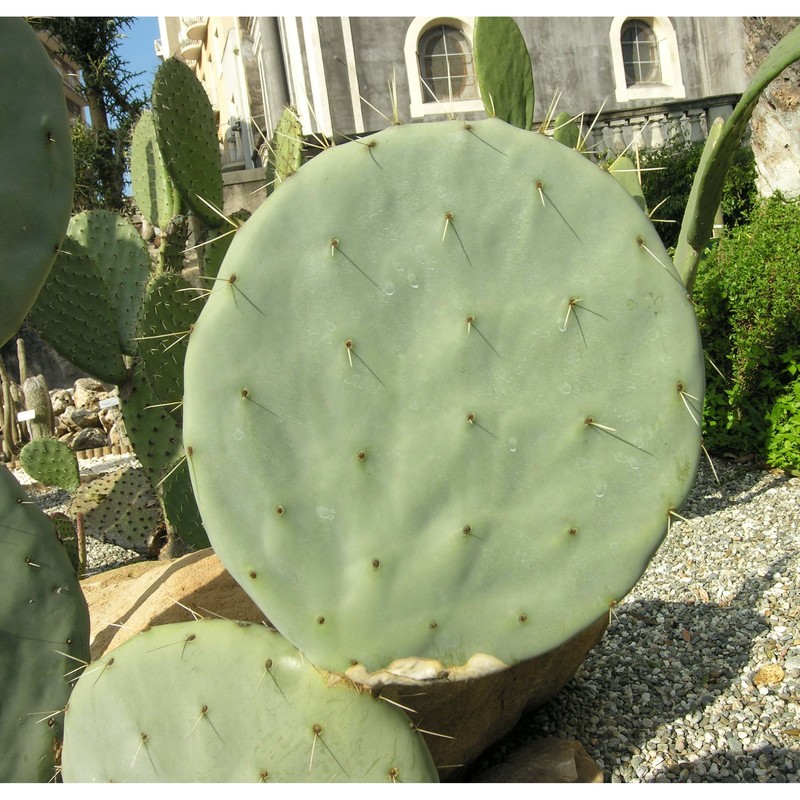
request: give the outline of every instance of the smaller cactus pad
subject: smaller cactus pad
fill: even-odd
[[[436,782],[436,771],[421,735],[410,729],[407,717],[398,709],[344,683],[329,687],[325,677],[279,634],[262,626],[216,619],[156,626],[130,639],[87,668],[72,695],[66,716],[63,767],[64,782]]]

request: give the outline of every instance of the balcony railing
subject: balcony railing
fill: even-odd
[[[202,41],[188,38],[180,40],[179,47],[181,55],[186,61],[196,61],[202,49]]]
[[[182,17],[181,21],[187,38],[202,40],[205,36],[208,21],[208,17]]]
[[[709,128],[717,117],[727,119],[738,101],[739,95],[726,95],[694,101],[687,101],[642,109],[613,112],[599,115],[591,129],[592,118],[584,118],[582,134],[587,137],[587,149],[601,158],[620,153],[627,148],[638,138],[638,148],[656,148],[677,137],[690,142],[705,141]]]

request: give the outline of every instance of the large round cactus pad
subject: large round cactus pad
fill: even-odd
[[[0,782],[47,782],[55,778],[62,733],[63,712],[70,696],[73,681],[89,658],[89,612],[73,567],[65,550],[58,538],[54,522],[32,503],[24,490],[7,469],[0,464],[0,584],[3,588],[0,611]]]
[[[3,301],[0,316],[0,345],[15,334],[32,304],[52,265],[67,228],[72,204],[74,171],[71,139],[61,78],[30,25],[22,18],[0,18],[2,87],[0,91],[0,171],[4,177],[0,185],[0,292]]]
[[[186,363],[184,440],[201,515],[216,553],[276,626],[317,664],[338,671],[358,661],[372,672],[400,658],[429,657],[449,669],[483,653],[507,665],[548,651],[589,625],[633,587],[666,533],[671,510],[678,508],[692,485],[700,449],[699,419],[704,387],[702,352],[692,305],[648,219],[614,178],[559,143],[494,120],[399,127],[324,152],[300,170],[241,228],[190,338]]]
[[[412,730],[402,711],[342,682],[335,686],[279,634],[262,626],[218,619],[155,626],[131,639],[90,665],[77,683],[66,714],[62,772],[65,782],[392,782],[437,781],[437,774],[420,733]]]

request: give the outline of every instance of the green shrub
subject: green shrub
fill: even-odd
[[[642,169],[642,186],[649,209],[664,201],[653,216],[654,219],[669,220],[674,222],[655,222],[655,226],[666,247],[672,248],[676,246],[681,222],[688,197],[705,142],[687,142],[678,136],[658,148],[644,150],[640,154],[640,162]],[[746,223],[758,196],[755,186],[755,167],[753,153],[748,145],[738,149],[725,181],[721,204],[725,225],[730,228]]]
[[[771,466],[795,470],[800,468],[800,303],[800,204],[775,197],[762,202],[752,211],[751,222],[734,229],[709,250],[699,268],[693,295],[708,360],[704,429],[706,445],[713,450],[757,455]]]

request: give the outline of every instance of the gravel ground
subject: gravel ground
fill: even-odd
[[[506,758],[510,750],[530,740],[548,736],[577,739],[603,770],[606,783],[692,782],[748,782],[797,783],[800,766],[800,478],[715,459],[719,485],[708,465],[703,464],[694,490],[641,581],[613,613],[608,630],[569,684],[548,704],[524,718],[507,738],[490,749],[461,780],[467,780]],[[88,546],[90,574],[142,558],[132,551],[90,540]],[[133,456],[112,456],[80,462],[83,475],[136,461]],[[67,502],[66,492],[31,490],[41,506],[51,511]],[[16,472],[18,479],[29,482],[24,473]]]
[[[603,770],[606,783],[716,782],[798,783],[800,760],[800,479],[715,459],[719,485],[709,467],[704,464],[692,494],[660,550],[631,594],[614,610],[608,631],[567,686],[548,704],[523,719],[512,734],[485,754],[473,768],[477,772],[503,760],[510,750],[528,740],[549,736],[578,740]]]
[[[145,560],[141,554],[113,544],[102,542],[90,536],[86,536],[87,566],[85,577],[131,562]],[[36,483],[20,468],[11,470],[21,485],[28,487],[29,494],[46,513],[65,512],[71,496],[64,490],[56,489]],[[129,466],[141,466],[134,455],[111,455],[103,457],[79,460],[81,478],[102,474],[113,469]]]

